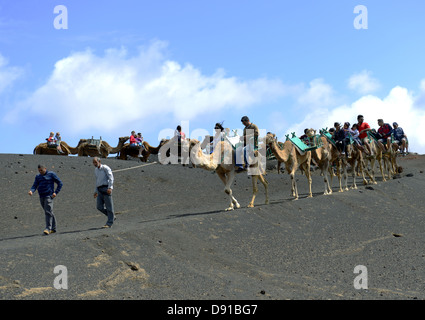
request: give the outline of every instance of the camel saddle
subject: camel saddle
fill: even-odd
[[[293,132],[291,137],[289,137],[289,133],[287,136],[286,134],[286,140],[288,140],[292,142],[298,149],[301,153],[305,153],[305,152],[314,150],[322,146],[322,142],[320,138],[320,135],[316,135],[312,137],[308,138],[310,139],[310,145],[306,145],[300,138],[296,136],[294,132]]]
[[[102,142],[102,138],[100,136],[100,139],[95,139],[94,140],[93,135],[91,139],[87,139],[87,148],[92,149],[97,149],[100,153],[100,150]]]
[[[332,135],[331,133],[326,130],[328,129],[322,129],[319,131],[321,135],[325,136],[328,141],[333,145],[336,147],[336,143],[334,139],[333,140]]]

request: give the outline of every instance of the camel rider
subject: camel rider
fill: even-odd
[[[259,131],[258,126],[250,122],[250,120],[247,116],[243,116],[241,119],[242,124],[245,126],[241,140],[243,140],[243,145],[242,154],[240,158],[242,163],[242,170],[243,168],[243,164],[247,165],[247,159],[248,159],[247,155],[247,151],[251,151],[253,153],[258,150],[258,141]]]
[[[186,133],[182,132],[182,129],[180,125],[179,124],[176,128],[175,133],[174,131],[174,136],[177,137],[178,142],[180,145],[182,141],[185,140],[185,134]]]
[[[397,122],[393,122],[393,132],[395,141],[397,142],[400,147],[402,154],[404,154],[408,152],[407,145],[407,137],[402,128],[400,127],[399,126]]]
[[[367,132],[372,130],[368,123],[364,122],[364,118],[363,115],[358,115],[357,119],[358,121],[357,128],[359,132],[359,138],[362,142],[366,149],[367,149],[369,156],[373,156],[373,153],[370,144],[368,140]]]
[[[221,123],[216,123],[214,129],[215,134],[212,140],[211,145],[212,143],[211,150],[211,154],[218,142],[224,141],[225,135],[224,128]]]
[[[130,147],[132,147],[137,148],[139,152],[138,157],[143,157],[142,152],[144,148],[143,144],[139,145],[140,139],[139,141],[135,131],[134,130],[131,132],[130,141]]]
[[[383,119],[378,119],[379,130],[378,128],[379,137],[381,137],[377,140],[384,145],[386,145],[386,150],[389,150],[391,143],[391,135],[393,131],[393,129],[390,124],[386,123],[384,123]]]
[[[61,148],[60,144],[61,140],[59,132],[55,137],[55,133],[54,132],[50,132],[49,138],[46,138],[47,144],[48,147],[52,148],[56,148],[58,153],[64,153]],[[58,138],[58,134],[59,136],[59,141]]]
[[[334,137],[335,142],[338,150],[341,154],[341,155],[345,155],[346,153],[346,135],[344,129],[341,128],[341,126],[339,122],[335,122],[334,125],[335,130]]]

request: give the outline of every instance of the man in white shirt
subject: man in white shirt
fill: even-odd
[[[96,168],[95,169],[95,175],[96,181],[94,194],[94,198],[97,199],[97,209],[108,217],[107,223],[102,228],[111,228],[113,223],[115,219],[113,202],[112,195],[113,186],[114,178],[111,170],[109,166],[101,164],[100,158],[94,156],[93,160],[93,164]]]

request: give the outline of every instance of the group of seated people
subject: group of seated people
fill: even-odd
[[[59,154],[63,154],[64,153],[61,147],[61,137],[59,132],[56,133],[56,136],[54,132],[50,132],[50,134],[48,138],[46,138],[48,148],[55,148]]]
[[[350,155],[346,153],[346,145],[352,142],[354,146],[363,151],[364,151],[367,156],[374,156],[373,151],[370,146],[370,139],[376,139],[383,153],[387,153],[391,147],[392,142],[399,144],[399,150],[403,156],[408,153],[408,142],[407,137],[402,128],[398,126],[398,122],[393,122],[393,126],[383,121],[383,119],[378,119],[379,128],[376,130],[371,128],[368,123],[364,122],[364,117],[360,114],[357,118],[358,121],[351,126],[349,122],[345,122],[343,126],[338,122],[334,122],[334,127],[329,130],[336,145],[341,154],[350,157]],[[305,129],[304,134],[299,138],[307,144],[311,143],[306,133],[308,129]]]
[[[130,147],[137,148],[139,151],[138,157],[142,157],[143,156],[142,153],[144,149],[143,138],[142,134],[141,133],[137,133],[137,135],[135,131],[132,131],[130,137]]]

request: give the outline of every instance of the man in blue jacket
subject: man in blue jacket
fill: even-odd
[[[45,166],[41,165],[38,165],[38,170],[40,174],[35,177],[35,181],[32,187],[28,193],[31,197],[37,189],[39,194],[40,199],[40,203],[45,213],[46,228],[44,232],[45,235],[56,232],[56,221],[55,217],[53,213],[53,200],[57,195],[60,191],[63,185],[62,181],[58,177],[54,172],[47,170]],[[54,186],[56,182],[57,186],[55,191]]]

